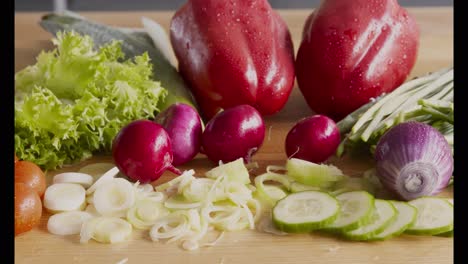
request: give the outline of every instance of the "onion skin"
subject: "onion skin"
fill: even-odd
[[[150,120],[136,120],[121,129],[114,139],[112,147],[112,153],[114,161],[119,170],[134,181],[140,181],[140,183],[148,183],[156,180],[167,170],[179,175],[182,173],[172,165],[173,158],[170,138],[168,134],[162,126]]]
[[[191,106],[181,103],[176,103],[157,115],[155,122],[163,126],[171,139],[173,155],[173,165],[178,166],[190,161],[198,154],[201,146],[202,126],[201,119],[197,111]]]
[[[448,184],[454,169],[452,152],[450,146],[442,134],[437,130],[429,125],[418,122],[412,121],[399,124],[388,131],[382,136],[377,145],[375,155],[377,175],[384,186],[403,200],[412,200],[422,196],[432,196],[441,192]]]
[[[308,117],[301,120],[294,125],[288,133],[285,142],[285,147],[288,158],[296,158],[316,163],[320,163],[325,161],[336,152],[337,149],[340,142],[340,132],[334,121],[329,117],[322,115],[313,115],[315,116]]]
[[[242,157],[246,163],[250,162],[252,156],[260,147],[263,143],[265,135],[265,126],[261,115],[256,109],[249,105],[240,105],[225,110],[219,113],[208,122],[202,136],[202,152],[211,160],[216,163],[221,160],[224,164]]]

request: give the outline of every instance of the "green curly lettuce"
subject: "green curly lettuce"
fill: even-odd
[[[35,64],[27,67],[15,75],[15,152],[19,158],[31,161],[46,169],[53,169],[91,157],[93,153],[110,151],[113,139],[122,127],[134,120],[153,118],[158,111],[158,102],[164,99],[168,92],[159,83],[152,80],[152,65],[147,53],[125,60],[121,47],[121,42],[114,41],[96,50],[92,39],[88,36],[69,31],[59,32],[52,42],[56,46],[55,50],[40,53]]]

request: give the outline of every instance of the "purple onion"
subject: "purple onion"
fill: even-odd
[[[201,146],[202,125],[200,117],[197,111],[191,106],[181,103],[175,103],[162,112],[157,115],[155,122],[162,125],[165,128],[171,139],[173,156],[173,165],[178,166],[190,161],[198,154]]]
[[[239,158],[243,158],[245,162],[249,162],[253,154],[259,149],[263,142],[265,135],[265,126],[261,115],[256,109],[249,105],[239,105],[225,110],[219,113],[208,122],[202,136],[202,153],[206,154],[209,159],[217,163],[221,160],[223,163],[233,161]]]
[[[377,162],[377,175],[384,186],[402,199],[407,200],[411,200],[423,196],[431,196],[440,193],[448,184],[454,170],[452,152],[450,146],[442,134],[437,130],[429,125],[418,122],[412,121],[399,124],[388,131],[382,136],[377,145],[375,153],[375,158]]]

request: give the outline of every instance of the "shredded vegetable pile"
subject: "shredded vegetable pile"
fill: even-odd
[[[221,165],[206,173],[206,177],[196,178],[194,170],[189,170],[170,181],[155,188],[149,184],[132,183],[123,178],[117,177],[119,170],[114,166],[90,185],[90,175],[82,172],[57,174],[54,178],[54,183],[47,188],[44,198],[44,207],[54,214],[49,220],[48,225],[49,232],[60,235],[80,234],[80,242],[85,243],[92,239],[102,243],[117,243],[127,240],[132,233],[132,228],[148,230],[152,241],[179,242],[185,250],[192,250],[205,246],[213,246],[225,231],[232,231],[246,229],[254,229],[262,214],[262,201],[256,198],[255,188],[250,182],[249,173],[241,158],[233,162]],[[210,230],[220,231],[218,238],[214,241],[203,241]]]

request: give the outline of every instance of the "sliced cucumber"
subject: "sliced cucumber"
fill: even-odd
[[[372,239],[379,240],[385,240],[390,238],[395,237],[403,233],[407,228],[413,224],[416,218],[417,213],[417,209],[405,202],[394,201],[390,201],[398,211],[398,215],[396,220],[381,232],[375,235]]]
[[[453,230],[455,229],[451,228],[453,229],[447,232],[445,232],[438,234],[436,234],[436,236],[443,237],[452,237],[454,236],[454,232]]]
[[[444,233],[449,231],[453,229],[453,206],[447,200],[443,198],[433,197],[423,197],[407,202],[413,206],[417,208],[417,216],[415,222],[404,232],[406,233],[416,235],[432,235]]]
[[[282,199],[277,202],[272,211],[273,222],[279,230],[291,233],[303,233],[322,228],[333,222],[337,218],[340,208],[338,200],[327,193],[318,191],[305,191],[291,194]]]
[[[347,238],[353,240],[368,240],[372,238],[377,234],[381,232],[386,228],[394,221],[396,220],[398,213],[393,204],[387,201],[379,199],[375,199],[375,206],[373,220],[368,224],[356,229],[341,233]]]
[[[337,232],[344,232],[356,229],[368,224],[373,218],[373,211],[375,206],[374,197],[367,192],[363,191],[354,191],[350,192],[346,192],[341,194],[336,197],[340,204],[340,212],[336,220],[332,223],[324,228],[326,231]]]
[[[451,231],[450,229],[450,231],[439,234],[437,234],[437,236],[446,237],[452,237],[454,236],[454,232],[453,229],[454,231],[453,227]],[[447,198],[446,200],[453,205],[453,199],[451,198]]]
[[[318,164],[296,158],[292,158],[287,160],[286,164],[287,174],[296,181],[300,183],[312,186],[327,188],[333,186],[333,184],[344,177],[343,172],[336,167],[332,165]]]

